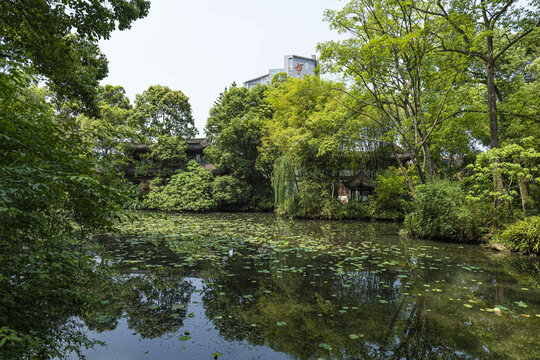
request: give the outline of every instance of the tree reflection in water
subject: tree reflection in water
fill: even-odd
[[[539,326],[534,314],[540,313],[538,294],[538,261],[516,257],[499,258],[474,248],[466,249],[444,245],[414,242],[390,234],[376,238],[379,225],[367,224],[359,233],[357,224],[350,224],[355,231],[341,230],[342,224],[313,229],[310,224],[278,222],[274,239],[293,237],[295,233],[304,232],[315,238],[333,242],[333,247],[320,250],[261,242],[254,243],[238,235],[214,230],[214,235],[198,235],[191,240],[185,235],[179,238],[113,238],[105,240],[102,267],[116,269],[92,291],[97,299],[82,318],[90,329],[99,332],[115,329],[123,316],[128,328],[143,338],[156,340],[200,326],[214,325],[219,337],[234,349],[244,342],[282,353],[293,359],[331,358],[346,359],[534,359],[538,352],[537,335]],[[190,319],[190,329],[183,328],[195,288],[193,278],[202,278],[201,304],[205,317]],[[501,317],[490,311],[496,303],[506,307]],[[524,310],[514,305],[521,300],[529,306]],[[522,312],[532,314],[532,318],[520,316]]]

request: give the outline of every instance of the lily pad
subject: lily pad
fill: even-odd
[[[326,343],[320,343],[319,346],[320,347],[330,351],[334,348],[330,347],[332,346]]]

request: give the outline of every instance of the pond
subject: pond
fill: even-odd
[[[90,337],[107,343],[83,352],[91,359],[492,359],[540,359],[540,263],[538,258],[492,252],[476,246],[410,240],[398,235],[400,224],[371,222],[291,221],[280,219],[270,214],[218,214],[170,215],[151,213],[124,222],[121,235],[98,237],[103,248],[95,253],[98,266],[111,270],[110,275],[94,290],[100,300],[99,307],[84,316],[84,330]]]

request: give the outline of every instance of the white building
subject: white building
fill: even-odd
[[[269,69],[268,73],[244,82],[244,86],[250,89],[257,85],[261,84],[264,85],[270,83],[275,75],[279,73],[286,73],[288,76],[301,79],[306,75],[318,75],[317,69],[318,61],[314,54],[310,57],[306,57],[295,55],[284,55],[284,68]]]

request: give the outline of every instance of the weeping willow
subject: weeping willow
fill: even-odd
[[[272,180],[272,185],[274,190],[275,198],[275,206],[276,208],[281,205],[283,205],[286,199],[293,196],[296,192],[295,177],[294,170],[290,163],[290,160],[286,156],[282,156],[277,159],[275,164],[274,169]]]

